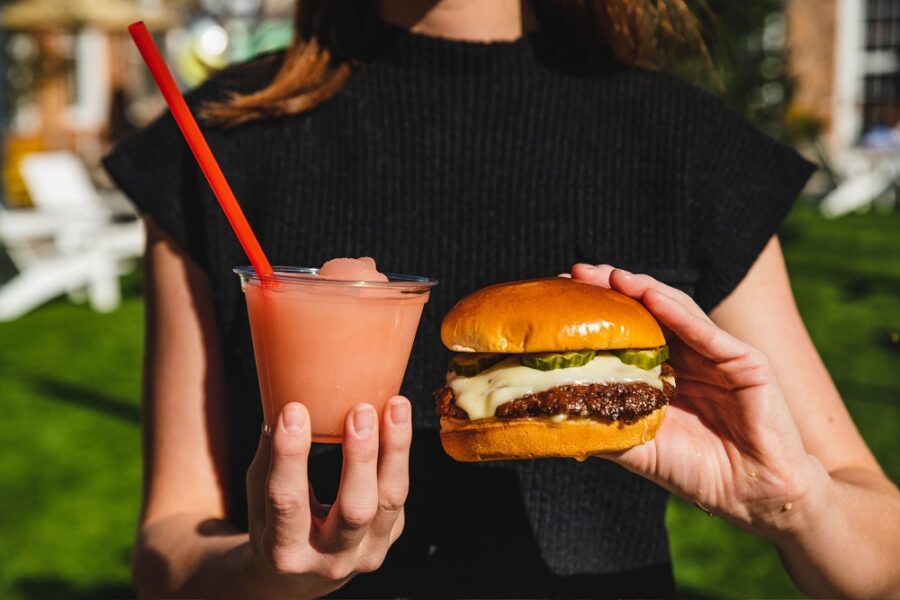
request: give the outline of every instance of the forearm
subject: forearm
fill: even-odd
[[[800,589],[814,597],[900,598],[900,573],[896,568],[896,560],[900,553],[900,494],[895,486],[878,473],[859,469],[840,471],[829,474],[823,468],[813,484],[789,529],[772,537],[786,568]]]

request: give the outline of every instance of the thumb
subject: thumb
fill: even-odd
[[[283,410],[273,436],[271,458],[265,492],[266,532],[272,542],[284,546],[302,544],[307,537],[311,519],[309,489],[307,470],[311,439],[308,412],[301,403],[289,403]]]

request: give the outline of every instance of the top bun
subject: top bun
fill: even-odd
[[[547,278],[498,284],[476,291],[460,300],[444,317],[441,330],[442,342],[450,349],[457,352],[512,353],[557,352],[590,349],[656,348],[666,344],[663,333],[653,316],[638,302],[614,290],[561,277]]]

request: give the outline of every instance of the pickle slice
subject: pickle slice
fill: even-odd
[[[477,353],[462,353],[454,356],[451,360],[449,367],[456,375],[467,377],[471,377],[493,366],[503,360],[504,356],[499,354]]]
[[[583,351],[574,351],[563,353],[539,353],[522,355],[519,362],[524,366],[538,370],[547,371],[564,368],[568,368],[584,366],[596,357],[596,351],[592,350],[587,350]]]
[[[669,359],[669,351],[666,345],[656,349],[638,350],[627,349],[623,350],[612,350],[613,354],[623,362],[645,370],[649,370],[654,368]]]

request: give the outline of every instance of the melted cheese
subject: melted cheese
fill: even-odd
[[[611,354],[601,354],[584,366],[543,371],[522,366],[517,356],[512,356],[472,377],[457,376],[452,371],[448,373],[447,383],[454,393],[457,405],[468,413],[470,420],[493,417],[500,405],[529,394],[538,393],[563,385],[629,383],[634,382],[645,383],[662,390],[661,368],[658,366],[648,371],[624,363]]]

